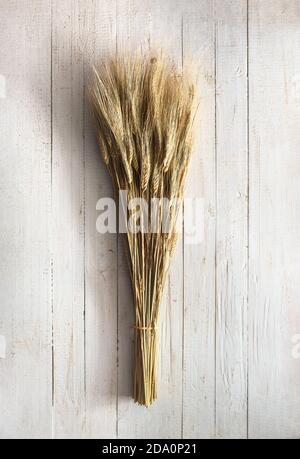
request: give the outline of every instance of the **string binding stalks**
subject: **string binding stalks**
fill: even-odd
[[[128,199],[143,198],[151,209],[150,201],[154,197],[159,200],[167,198],[170,203],[182,198],[184,183],[192,147],[192,127],[196,110],[195,103],[195,83],[186,71],[180,74],[170,59],[159,53],[113,56],[95,65],[89,83],[89,96],[94,116],[99,147],[117,190],[127,190]],[[139,213],[139,224],[148,223],[148,233],[127,231],[128,258],[133,290],[135,318],[135,362],[133,399],[139,404],[149,406],[157,397],[157,372],[159,307],[170,260],[176,244],[176,223],[179,207],[170,205],[171,210],[167,231],[164,224],[165,216],[162,205],[155,210],[156,224],[155,232],[150,232],[152,211],[145,216]],[[125,209],[126,218],[134,216]]]

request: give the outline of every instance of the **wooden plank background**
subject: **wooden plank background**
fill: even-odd
[[[300,194],[299,189],[300,167],[300,0],[52,0],[1,0],[0,5],[0,178],[1,189],[0,252],[0,438],[300,438]],[[191,55],[198,66],[200,108],[196,122],[198,136],[186,187],[186,196],[202,198],[204,210],[204,239],[199,245],[187,245],[184,236],[180,238],[166,285],[162,309],[159,399],[149,410],[135,405],[130,398],[133,348],[132,335],[133,312],[129,280],[122,240],[116,235],[102,235],[96,232],[97,200],[104,196],[114,196],[112,187],[98,152],[86,99],[87,77],[91,62],[111,51],[155,47],[166,48],[180,68]]]

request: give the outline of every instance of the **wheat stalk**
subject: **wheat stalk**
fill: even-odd
[[[89,93],[96,124],[97,137],[102,155],[112,177],[117,190],[127,190],[129,199],[143,197],[149,205],[152,197],[159,199],[166,198],[170,200],[182,197],[184,182],[192,148],[192,126],[195,113],[194,83],[185,75],[179,75],[170,59],[150,53],[146,55],[114,56],[96,65],[93,70],[89,88]],[[172,209],[167,233],[163,229],[163,213],[162,206],[154,210],[157,224],[156,232],[127,232],[127,240],[135,310],[135,353],[134,400],[143,405],[149,406],[157,396],[157,331],[159,323],[159,307],[170,260],[176,244],[176,220],[178,209]],[[150,221],[153,211],[145,217]]]

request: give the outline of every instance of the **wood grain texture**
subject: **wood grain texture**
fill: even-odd
[[[1,156],[0,160],[1,180],[1,205],[0,238],[1,253],[0,268],[0,334],[6,346],[5,358],[0,358],[0,438],[51,438],[51,401],[52,397],[51,364],[51,255],[50,251],[51,223],[51,97],[50,77],[51,55],[51,13],[49,1],[25,2],[1,2],[0,25],[0,39],[1,83],[5,84],[0,101]]]
[[[250,163],[250,232],[249,347],[249,437],[254,438],[299,438],[300,414],[299,392],[300,384],[299,358],[293,355],[293,337],[300,330],[299,299],[299,249],[299,218],[300,214],[299,183],[300,162],[299,153],[299,116],[300,104],[299,93],[300,57],[298,52],[300,41],[300,5],[298,1],[276,1],[271,4],[255,0],[249,4],[249,34],[251,38],[249,49],[249,121]]]
[[[84,387],[85,383],[84,317],[85,307],[84,276],[84,169],[83,146],[83,63],[80,48],[80,32],[79,27],[80,3],[71,0],[62,3],[53,1],[52,12],[53,21],[52,28],[52,102],[53,124],[52,166],[53,247],[53,335],[54,345],[53,352],[54,374],[53,382],[54,396],[53,404],[54,412],[54,428],[53,435],[58,438],[80,437],[84,421],[85,409]]]
[[[87,99],[85,94],[84,122],[85,130],[84,139],[85,161],[85,231],[86,273],[85,277],[86,291],[86,404],[86,430],[85,435],[89,438],[116,438],[117,406],[117,286],[118,281],[117,264],[117,234],[98,234],[95,223],[100,211],[96,210],[98,200],[103,197],[114,197],[112,183],[98,149]],[[116,50],[116,15],[115,2],[108,0],[82,2],[85,13],[83,30],[85,45],[83,51],[85,62],[85,88],[91,64],[104,57],[108,53]]]
[[[86,85],[90,64],[108,51],[108,43],[115,38],[114,24],[115,15],[110,2],[69,1],[60,6],[59,1],[53,11],[53,191],[55,234],[57,238],[53,260],[54,281],[54,437],[113,438],[115,434],[117,373],[116,364],[117,351],[116,330],[116,317],[117,309],[115,286],[117,281],[116,262],[116,235],[98,235],[96,228],[97,212],[96,208],[98,199],[112,195],[112,188],[100,156],[91,127],[92,121],[87,105]]]
[[[296,438],[300,436],[300,386],[299,355],[296,348],[300,332],[299,296],[300,240],[299,160],[300,54],[300,5],[298,0],[130,0],[35,0],[31,2],[10,1],[0,3],[0,106],[1,171],[0,272],[0,438]],[[200,107],[195,123],[197,140],[186,187],[186,197],[201,197],[203,206],[203,241],[188,246],[186,234],[180,237],[166,285],[161,316],[161,342],[158,401],[149,410],[134,404],[131,398],[133,361],[133,311],[132,296],[122,236],[97,233],[97,199],[115,195],[99,153],[86,97],[87,79],[91,64],[109,52],[164,47],[180,68],[191,56],[198,68]]]
[[[216,207],[217,211],[216,224],[216,390],[216,438],[245,438],[247,434],[247,292],[248,267],[247,263],[248,225],[248,176],[247,165],[248,161],[247,140],[247,1],[236,2],[216,0],[216,131],[215,135],[216,151]]]
[[[186,60],[192,57],[198,68],[198,79],[199,107],[196,122],[196,143],[189,170],[185,195],[189,199],[196,198],[201,200],[203,221],[198,222],[197,230],[204,233],[198,244],[185,244],[184,249],[184,343],[183,438],[213,438],[215,431],[215,223],[216,219],[215,166],[215,40],[214,11],[212,2],[204,0],[200,2],[197,12],[183,14],[183,55]]]

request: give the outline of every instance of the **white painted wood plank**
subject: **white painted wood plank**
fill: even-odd
[[[216,0],[216,155],[216,191],[217,209],[216,232],[216,368],[216,438],[245,438],[247,434],[247,283],[248,276],[247,253],[248,234],[247,229],[248,200],[247,195],[248,182],[247,169],[248,158],[247,149],[247,1]]]
[[[300,39],[300,2],[295,0],[266,2],[256,0],[249,2],[249,71],[250,169],[250,281],[249,302],[250,308],[249,349],[249,437],[254,438],[300,438],[300,404],[299,400],[300,386],[299,356],[296,351],[293,358],[293,336],[299,334],[300,326],[299,304],[300,290],[299,274],[300,270],[300,209],[299,186],[300,159],[299,154],[300,135],[299,128],[300,100],[300,57],[299,53]]]
[[[1,158],[0,162],[1,180],[1,203],[0,240],[1,253],[0,270],[0,305],[1,309],[0,332],[7,351],[0,357],[0,438],[51,438],[51,319],[50,222],[51,203],[50,90],[50,46],[51,18],[50,1],[39,1],[33,2],[0,2],[0,33],[1,91],[0,106]]]
[[[52,89],[53,137],[52,158],[53,164],[52,177],[53,237],[53,328],[54,350],[54,438],[80,438],[85,418],[85,392],[84,317],[85,310],[84,297],[84,168],[83,145],[83,62],[80,48],[79,33],[79,4],[75,0],[53,2],[52,75]]]
[[[132,390],[133,355],[133,307],[126,259],[123,250],[119,250],[119,372],[118,433],[120,438],[179,438],[181,434],[182,406],[182,326],[183,304],[183,272],[182,239],[180,238],[172,263],[172,267],[165,286],[165,295],[161,307],[161,319],[158,400],[148,409],[134,404],[131,398]],[[181,33],[181,19],[182,3],[178,1],[168,1],[160,2],[155,0],[147,2],[129,1],[118,1],[117,10],[117,48],[124,47],[132,49],[162,46],[172,56],[179,66],[181,65],[182,50]]]
[[[55,365],[54,382],[55,437],[96,438],[113,438],[115,434],[116,416],[117,378],[116,357],[117,348],[116,331],[116,286],[117,282],[116,261],[116,235],[99,235],[96,230],[97,211],[96,206],[98,199],[112,194],[111,186],[96,143],[85,92],[90,63],[103,56],[115,34],[114,26],[115,9],[109,1],[94,2],[72,1],[56,4],[53,15],[53,184],[53,195],[55,210],[55,228],[56,242],[54,256],[54,345]]]
[[[102,159],[97,144],[89,107],[85,106],[85,184],[86,194],[85,202],[86,212],[85,242],[86,256],[86,405],[86,418],[87,430],[86,434],[88,438],[116,438],[117,377],[117,234],[99,234],[96,230],[96,220],[99,214],[96,210],[97,200],[103,197],[115,197],[111,180]],[[82,2],[86,12],[84,22],[84,46],[85,72],[86,78],[90,68],[90,64],[105,56],[108,52],[115,51],[116,43],[116,3],[108,0]]]
[[[195,124],[195,132],[196,142],[187,179],[187,186],[185,196],[190,199],[201,199],[203,215],[203,220],[197,224],[197,230],[203,233],[203,238],[195,245],[188,245],[185,240],[184,251],[184,376],[183,399],[183,438],[213,438],[215,426],[215,211],[215,55],[215,33],[213,3],[208,0],[198,2],[197,8],[193,12],[183,15],[183,52],[185,60],[192,59],[197,70],[198,79],[199,107]],[[185,224],[186,230],[188,223],[185,217]]]

